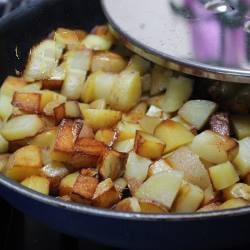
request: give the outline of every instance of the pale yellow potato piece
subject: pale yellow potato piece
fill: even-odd
[[[109,105],[110,103],[111,108],[122,111],[127,111],[134,107],[139,101],[142,93],[141,82],[141,80],[140,75],[138,71],[128,71],[124,70],[126,71],[121,72],[118,80],[114,85],[111,91],[110,96]]]
[[[139,200],[134,197],[128,197],[130,198],[126,198],[116,204],[115,209],[116,211],[129,212],[141,212],[141,208],[139,202],[137,201]]]
[[[117,179],[114,181],[115,188],[121,193],[127,188],[127,182],[125,178],[121,177]]]
[[[3,121],[7,121],[10,117],[10,115],[11,117],[13,110],[14,112],[13,107],[11,103],[12,101],[12,97],[1,95],[0,98],[0,117]]]
[[[22,185],[35,191],[41,193],[45,195],[49,195],[49,187],[50,183],[48,179],[44,177],[36,176],[30,176],[21,182]]]
[[[193,127],[199,130],[203,127],[208,120],[210,116],[214,113],[217,107],[217,104],[213,102],[205,100],[190,100],[184,104],[178,112],[178,115],[182,118],[189,124]]]
[[[33,83],[25,85],[25,86],[21,88],[21,91],[24,92],[33,92],[40,91],[42,87],[42,82],[40,81]]]
[[[244,183],[237,183],[223,190],[223,195],[226,200],[233,199],[235,199],[242,198],[242,199],[250,201],[250,186]]]
[[[8,152],[9,144],[7,140],[0,134],[0,154]]]
[[[184,181],[179,192],[175,202],[172,209],[173,212],[185,213],[188,212],[194,212],[198,209],[202,202],[204,198],[204,194],[203,190],[199,187],[190,183]]]
[[[250,136],[250,116],[248,115],[233,115],[231,118],[232,124],[236,135],[239,140],[243,139]]]
[[[140,156],[138,155],[134,152],[130,152],[129,154],[125,168],[125,172],[124,177],[127,181],[129,186],[130,190],[134,193],[147,177],[148,171],[148,169],[152,162],[148,159]]]
[[[9,76],[4,80],[1,87],[0,94],[2,96],[6,96],[10,98],[12,98],[13,95],[15,91],[17,91],[21,89],[27,85],[27,83],[24,78]]]
[[[90,109],[106,109],[107,104],[105,99],[101,98],[103,99],[99,99],[95,101],[94,101],[89,105]]]
[[[145,200],[149,200],[155,202],[156,202],[168,208],[168,209],[171,208],[174,201],[181,187],[182,182],[183,178],[183,174],[181,172],[177,171],[173,171],[169,172],[165,171],[163,172],[162,172],[152,176],[143,183],[135,193],[135,197],[139,199]]]
[[[140,119],[144,117],[147,110],[148,106],[145,102],[140,102],[139,104],[132,109],[129,113],[125,114],[123,114],[123,116],[122,120],[124,121],[137,123]]]
[[[117,142],[113,145],[113,149],[114,149],[119,152],[124,153],[128,153],[133,150],[134,144],[135,139],[133,138],[131,139],[126,140],[118,142]]]
[[[156,161],[152,164],[150,166],[148,172],[148,177],[149,177],[158,173],[165,171],[171,171],[174,169],[163,159],[159,159],[161,160]]]
[[[56,138],[57,133],[57,129],[55,128],[56,129],[51,129],[44,132],[40,134],[39,134],[29,141],[29,144],[38,146],[42,148],[50,148],[53,144]]]
[[[56,93],[58,92],[47,90],[43,90],[38,92],[42,94],[41,99],[41,103],[40,105],[41,109],[44,109],[46,106],[47,105],[51,102],[59,102],[61,103],[66,102],[67,99],[66,96]]]
[[[249,172],[250,174],[250,137],[247,137],[239,141],[239,151],[236,157],[233,162],[235,166],[241,177],[245,177]]]
[[[6,140],[11,141],[23,139],[29,137],[35,136],[43,127],[44,126],[42,120],[36,115],[24,115],[13,118],[6,123],[5,123],[1,130],[1,134],[3,135]]]
[[[238,143],[232,138],[225,136],[220,135],[212,131],[208,130],[207,130],[197,135],[193,140],[193,141],[190,146],[191,150],[197,154],[200,158],[205,160],[211,163],[218,164],[225,162],[230,159],[230,152],[238,147]]]
[[[138,155],[151,159],[157,159],[161,157],[164,151],[165,147],[165,142],[150,134],[142,131],[138,131],[136,132],[135,141],[134,150]]]
[[[139,203],[141,210],[142,213],[168,213],[168,209],[162,205],[156,202],[144,200],[139,200]]]
[[[171,118],[171,115],[165,112],[160,108],[154,105],[151,105],[148,110],[146,114],[147,116],[151,117],[162,118],[160,119],[165,120]]]
[[[173,119],[173,121],[181,123],[183,126],[190,130],[194,130],[194,128],[184,120],[178,115],[171,118],[172,121]]]
[[[106,51],[110,49],[112,45],[112,41],[104,37],[99,36],[94,34],[88,34],[83,40],[81,43],[82,46],[83,44],[86,48],[99,51]]]
[[[161,107],[165,112],[174,112],[181,108],[184,103],[189,99],[192,93],[193,89],[193,80],[182,76],[178,76],[180,77],[172,77],[168,84],[168,88],[161,102],[160,108]]]
[[[88,109],[84,109],[86,110],[81,110],[83,115],[84,119],[89,126],[95,130],[107,128],[111,128],[117,124],[115,123],[118,123],[122,116],[121,112],[117,111],[110,110],[106,110]]]
[[[122,121],[117,124],[116,128],[118,131],[118,137],[116,142],[118,142],[130,139],[135,138],[136,132],[138,130],[142,130],[139,124],[127,122],[126,121]]]
[[[151,63],[148,61],[137,55],[133,55],[130,60],[126,69],[126,70],[133,71],[137,71],[141,74],[139,75],[144,75],[146,73],[150,70]]]
[[[166,153],[170,152],[179,147],[185,145],[193,141],[194,136],[190,131],[181,124],[177,122],[170,120],[166,120],[159,124],[156,128],[154,132],[154,135],[162,140],[166,143],[165,153]]]
[[[145,115],[147,116],[145,116],[141,119],[139,121],[139,125],[141,126],[142,130],[148,133],[153,134],[155,129],[162,121],[162,119],[157,117],[152,117]]]
[[[189,182],[193,184],[198,186],[204,190],[210,186],[211,186],[209,175],[206,169],[202,163],[197,155],[191,151],[189,147],[184,146],[178,149],[171,154],[165,159],[170,165],[173,169],[181,171],[184,173],[184,179]]]
[[[239,177],[234,167],[230,162],[225,162],[227,163],[220,164],[209,168],[210,177],[212,181],[213,185],[216,190],[222,190],[231,186],[237,182],[239,181]]]
[[[59,188],[59,194],[60,196],[69,195],[72,193],[73,189],[73,187],[77,179],[80,174],[79,172],[75,172],[73,173],[68,175],[63,178],[60,183]]]
[[[227,209],[239,208],[242,207],[250,205],[248,204],[250,203],[242,199],[231,199],[227,201],[220,205],[219,208],[220,210]]]

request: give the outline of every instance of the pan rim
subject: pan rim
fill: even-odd
[[[241,216],[246,215],[250,213],[250,206],[232,209],[212,211],[206,212],[184,213],[148,214],[142,213],[119,212],[109,209],[98,208],[76,203],[64,201],[52,196],[48,196],[37,192],[25,187],[18,183],[0,174],[0,185],[25,197],[44,204],[45,205],[51,206],[77,213],[82,214],[108,218],[115,219],[125,220],[142,221],[150,221],[155,222],[160,221],[164,221],[168,222],[173,221],[179,222],[184,221],[196,221],[214,219],[221,219],[229,217]]]
[[[177,222],[186,221],[195,221],[213,219],[217,219],[229,217],[240,216],[250,214],[250,206],[228,210],[213,211],[196,213],[156,214],[132,213],[124,212],[120,212],[109,209],[105,209],[97,208],[75,203],[71,202],[67,202],[51,196],[47,196],[39,193],[27,188],[16,182],[0,174],[0,187],[2,186],[9,190],[10,190],[24,196],[37,202],[43,203],[45,205],[51,206],[82,214],[108,218],[124,220],[141,221],[151,221],[153,222],[164,221],[168,222],[173,221]],[[25,8],[23,7],[18,10],[13,11],[9,16],[3,17],[0,23],[0,34],[6,33],[6,28],[10,23],[12,21],[13,17],[20,16],[21,12],[27,14],[31,9],[35,8],[39,8],[39,6],[44,6],[52,1],[48,0],[39,0],[29,6],[29,8]],[[15,23],[11,23],[13,25]]]

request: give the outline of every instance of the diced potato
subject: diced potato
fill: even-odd
[[[233,199],[235,199],[242,198],[242,199],[250,201],[250,186],[244,183],[236,183],[234,185],[223,190],[223,195],[226,200]]]
[[[120,195],[119,191],[117,191],[111,179],[107,179],[98,184],[98,185],[93,196],[93,204],[98,207],[105,208],[110,208],[120,200]]]
[[[40,91],[42,87],[42,82],[40,81],[37,82],[25,85],[26,86],[22,87],[20,91],[25,92],[33,92]],[[19,91],[18,89],[17,91]]]
[[[53,69],[57,67],[59,59],[61,58],[63,51],[63,47],[54,41],[52,40],[48,40],[48,39],[43,41],[38,45],[31,50],[30,57],[26,66],[26,68],[24,72],[24,78],[29,81],[40,80],[44,79],[49,78],[50,74],[50,73]]]
[[[7,121],[10,117],[11,116],[13,111],[13,107],[11,103],[12,101],[12,97],[1,95],[0,98],[0,117],[3,121]]]
[[[128,64],[127,69],[127,70],[132,71],[137,71],[141,74],[139,75],[144,75],[146,73],[150,70],[151,63],[148,61],[137,55],[133,55]]]
[[[118,111],[108,110],[86,109],[85,110],[81,110],[82,112],[83,117],[87,124],[95,130],[108,128],[112,128],[121,118],[122,114]]]
[[[165,147],[165,142],[155,137],[150,134],[141,131],[137,131],[136,133],[134,149],[135,153],[136,153],[141,156],[144,157],[152,159],[156,159],[161,157],[164,151]]]
[[[177,197],[172,209],[172,211],[182,213],[189,212],[193,212],[197,210],[201,204],[203,200],[204,196],[204,194],[203,190],[199,187],[190,183],[186,182],[183,182],[183,183]]]
[[[190,150],[190,148],[186,147],[181,147],[175,151],[169,156],[165,159],[170,165],[173,168],[184,173],[184,179],[189,182],[193,184],[198,186],[204,190],[210,186],[211,184],[208,172],[202,163],[197,155]]]
[[[118,75],[116,74],[99,71],[89,75],[86,82],[85,83],[81,93],[81,98],[84,102],[88,103],[98,99],[104,99],[109,103],[110,96],[111,90],[112,90],[114,85],[117,81],[118,79]]]
[[[140,200],[139,203],[141,210],[142,213],[168,213],[168,209],[162,205],[156,202],[144,200]]]
[[[56,101],[54,102],[59,102],[61,103],[66,102],[67,98],[65,96],[61,95],[56,92],[48,90],[43,90],[39,92],[42,94],[41,101],[41,105],[40,103],[41,109],[43,109],[51,102]]]
[[[95,135],[95,139],[98,141],[102,142],[106,145],[110,147],[114,144],[118,137],[118,131],[114,129],[100,129],[102,130],[98,130]]]
[[[73,30],[62,28],[58,28],[55,32],[54,38],[56,42],[67,48],[71,50],[77,48],[80,44],[84,37],[87,35],[86,32],[85,32],[81,30]]]
[[[27,85],[26,79],[18,77],[8,76],[4,81],[2,84],[0,92],[1,96],[6,96],[10,98],[12,98],[13,95],[15,91],[17,91],[21,89],[25,86]]]
[[[55,91],[57,90],[61,90],[65,76],[65,72],[64,75],[60,77],[50,78],[51,79],[42,80],[42,85],[43,89],[47,89]]]
[[[121,193],[127,188],[127,182],[125,178],[122,177],[117,179],[114,181],[115,188]]]
[[[4,174],[8,177],[12,179],[17,181],[21,181],[33,175],[39,175],[42,165],[42,161],[41,152],[39,147],[33,145],[29,145],[19,149],[13,154],[11,156],[5,169],[4,170]]]
[[[125,140],[123,141],[117,142],[114,144],[113,149],[114,149],[119,152],[124,153],[128,153],[133,150],[135,140],[134,138],[132,139]]]
[[[204,206],[198,210],[196,211],[199,212],[206,212],[218,210],[220,206],[220,203],[218,202],[213,202],[215,203],[211,203],[209,204]]]
[[[160,93],[168,88],[168,84],[173,74],[174,73],[170,70],[169,70],[157,65],[155,65],[152,71],[152,82],[150,92],[151,95],[156,95]]]
[[[84,138],[92,139],[94,138],[94,134],[93,130],[90,126],[89,127],[85,121],[83,121],[83,125],[81,129],[80,133],[78,137],[79,139]]]
[[[49,193],[49,184],[50,184],[48,179],[44,177],[36,176],[30,176],[21,182],[22,185],[33,190],[43,194],[46,195],[50,194]]]
[[[239,177],[234,167],[230,162],[226,162],[209,168],[210,177],[212,181],[213,185],[216,190],[222,190],[231,186],[237,182],[239,181]]]
[[[4,154],[0,155],[0,173],[4,171],[4,170],[7,165],[10,155],[11,154]]]
[[[227,201],[220,205],[219,208],[220,210],[229,209],[237,208],[246,206],[250,205],[248,204],[250,203],[242,199],[231,199]]]
[[[69,195],[72,193],[73,189],[73,187],[76,181],[80,174],[79,172],[75,172],[73,173],[68,175],[63,178],[60,183],[59,188],[59,194],[60,196]]]
[[[211,202],[216,200],[216,196],[218,193],[219,192],[215,192],[213,188],[212,183],[211,184],[208,188],[207,187],[204,191],[204,199],[202,203],[202,205],[205,205],[211,203]]]
[[[153,134],[155,130],[155,129],[162,121],[162,119],[157,117],[152,117],[145,115],[147,116],[145,116],[141,119],[139,121],[139,125],[140,125],[142,130],[148,133]]]
[[[117,141],[118,142],[134,138],[137,130],[142,130],[139,124],[127,122],[126,121],[122,121],[118,123],[116,127],[118,132],[118,136]]]
[[[129,198],[123,199],[123,200],[116,204],[115,209],[116,211],[131,212],[141,212],[140,203],[139,205],[138,199],[134,198],[136,197],[131,197]]]
[[[232,124],[236,135],[239,140],[243,139],[250,136],[250,116],[243,116],[235,115],[231,117]]]
[[[207,130],[197,135],[193,140],[193,141],[190,146],[192,151],[196,153],[200,158],[212,163],[217,164],[219,164],[225,162],[229,159],[230,159],[230,155],[233,151],[234,150],[238,148],[238,143],[232,138],[226,136],[222,136],[214,132]]]
[[[147,97],[147,100],[146,101],[148,105],[152,105],[157,107],[160,108],[162,100],[163,100],[164,96],[164,93],[163,95],[159,95],[151,97]]]
[[[160,118],[164,120],[169,119],[171,116],[165,112],[160,108],[154,105],[151,105],[148,110],[146,114],[147,116],[152,117]]]
[[[15,92],[13,97],[12,104],[14,106],[27,113],[35,113],[39,114],[41,111],[41,106],[40,108],[41,102],[41,95],[40,93],[22,92]]]
[[[183,176],[184,175],[180,172],[176,171],[166,172],[166,171],[154,175],[152,176],[143,183],[135,193],[135,197],[139,199],[148,200],[156,202],[168,208],[171,208],[174,201],[181,187]]]
[[[114,85],[111,91],[110,96],[109,105],[110,103],[111,108],[118,110],[125,111],[127,111],[134,107],[139,101],[141,96],[141,80],[140,75],[138,71],[128,71],[124,70],[126,71],[121,72],[118,80]]]
[[[122,120],[125,121],[130,122],[134,123],[132,122],[137,122],[144,117],[147,110],[147,106],[148,107],[146,103],[145,102],[141,102],[128,113],[123,115],[123,116]]]
[[[160,107],[166,112],[174,112],[181,108],[184,103],[189,99],[192,93],[193,89],[193,80],[182,76],[177,77],[179,78],[172,77],[168,84],[168,88],[164,97],[162,100],[161,105]]]
[[[93,57],[91,65],[91,71],[94,72],[101,71],[105,72],[120,73],[126,66],[127,62],[118,54],[110,52],[102,52],[95,54]]]
[[[13,118],[6,123],[5,123],[1,130],[1,134],[3,135],[6,140],[11,141],[23,139],[29,137],[35,136],[43,127],[43,123],[40,118],[36,115],[24,115]]]
[[[128,183],[129,188],[132,192],[133,193],[135,192],[147,177],[148,169],[150,165],[152,162],[148,159],[140,156],[133,152],[130,152],[128,157],[126,165],[125,172],[124,176]]]
[[[161,123],[157,126],[155,130],[154,135],[162,140],[166,143],[165,153],[166,153],[170,152],[179,147],[187,144],[193,141],[194,135],[180,123],[172,121],[173,120],[166,120]]]
[[[99,51],[106,51],[110,49],[112,45],[112,41],[109,40],[104,37],[99,36],[94,34],[89,34],[84,39],[81,44],[85,46],[86,48]]]
[[[214,113],[217,107],[217,104],[213,102],[204,100],[192,100],[187,102],[186,102],[179,111],[178,114],[181,117],[189,124],[193,126],[195,128],[199,130],[203,127],[208,120],[210,116]]]
[[[102,158],[98,165],[99,173],[104,179],[110,178],[111,179],[114,181],[122,175],[124,171],[124,165],[125,155],[122,154],[112,150],[106,150],[102,157]]]
[[[239,141],[239,151],[236,157],[233,162],[235,166],[241,177],[243,177],[250,173],[250,153],[249,155],[250,149],[250,137],[247,137]]]
[[[9,144],[7,140],[0,134],[0,154],[2,154],[8,152]]]
[[[197,134],[196,131],[196,129],[189,124],[178,115],[173,117],[170,119],[176,122],[179,122],[180,123],[189,130],[193,132],[191,133]]]
[[[107,104],[105,99],[99,99],[95,101],[94,101],[89,105],[90,109],[106,109]]]
[[[150,165],[148,172],[148,176],[151,177],[151,176],[164,171],[171,171],[173,170],[171,166],[163,159],[159,160]]]

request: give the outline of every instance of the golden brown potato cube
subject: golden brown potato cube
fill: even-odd
[[[94,139],[95,136],[92,128],[84,121],[83,120],[83,125],[79,135],[78,138],[85,138]]]
[[[197,210],[200,206],[204,198],[204,193],[202,189],[197,186],[190,183],[184,181],[176,199],[173,206],[172,211],[175,212],[183,213],[186,212],[193,212]]]
[[[67,175],[62,179],[59,185],[59,194],[60,196],[69,195],[72,193],[73,189],[73,187],[77,179],[80,174],[79,172],[74,172],[74,173]]]
[[[202,163],[197,155],[191,151],[189,147],[181,147],[175,151],[169,156],[165,159],[170,165],[173,169],[184,172],[184,179],[189,182],[200,187],[204,190],[210,186],[211,184],[208,172]]]
[[[142,213],[168,213],[168,209],[162,205],[156,202],[144,200],[140,200],[139,203],[141,210]]]
[[[56,123],[57,124],[58,124],[65,118],[66,118],[65,103],[62,103],[62,104],[54,108],[54,115]]]
[[[58,192],[58,189],[60,182],[65,175],[69,174],[69,170],[61,163],[52,161],[52,162],[42,167],[41,171],[41,175],[42,175],[47,178],[50,182],[50,193],[55,194],[59,193]]]
[[[18,108],[22,111],[29,113],[35,113],[39,114],[41,111],[40,102],[41,104],[41,94],[37,93],[19,92],[15,92],[13,97],[12,104],[14,106]]]
[[[7,165],[10,155],[11,154],[4,154],[0,155],[0,173],[3,172],[4,169]]]
[[[139,155],[148,158],[153,159],[157,159],[161,157],[164,151],[165,147],[165,142],[150,134],[146,133],[142,131],[137,131],[136,134],[135,140],[134,151]]]
[[[118,131],[114,129],[101,129],[97,131],[95,135],[95,139],[98,141],[102,142],[109,147],[112,147],[113,145],[116,141],[118,137]]]
[[[105,208],[110,208],[120,200],[120,195],[119,191],[117,191],[111,179],[109,178],[99,183],[98,186],[97,186],[93,196],[93,204],[98,207]]]
[[[6,140],[11,141],[19,140],[30,137],[34,136],[40,132],[44,125],[41,119],[36,115],[23,115],[13,118],[6,123],[4,125],[1,129],[1,133],[4,137]]]
[[[53,79],[44,79],[46,80],[42,80],[42,85],[43,89],[47,89],[55,91],[61,90],[63,84],[63,80]]]
[[[92,198],[98,185],[98,179],[94,177],[86,176],[79,175],[77,178],[75,183],[73,187],[73,193],[80,195],[83,198],[87,200],[93,199]]]
[[[115,40],[114,39],[114,38],[111,32],[109,27],[106,25],[98,25],[96,26],[92,29],[90,33],[96,35],[103,37],[111,41]]]
[[[111,128],[116,125],[116,123],[120,120],[121,120],[122,115],[121,112],[117,111],[109,110],[105,109],[107,110],[88,109],[84,109],[86,110],[82,110],[82,114],[87,124],[95,130],[109,128]]]
[[[126,66],[127,62],[118,54],[110,52],[99,52],[101,53],[96,53],[93,57],[91,65],[91,71],[94,72],[101,71],[105,72],[120,73]]]
[[[81,130],[82,126],[82,120],[75,120],[63,119],[59,126],[57,135],[54,147],[54,151],[56,151],[68,153],[72,153],[74,150],[74,148],[75,142]]]
[[[22,185],[35,191],[36,191],[45,195],[49,195],[49,187],[50,183],[48,179],[44,177],[38,176],[30,176],[21,182]]]
[[[12,97],[14,93],[15,92],[21,89],[25,86],[27,85],[26,79],[18,77],[8,76],[4,81],[1,87],[0,94],[6,96],[13,98]]]
[[[135,138],[136,132],[138,130],[142,130],[142,129],[139,124],[123,121],[122,121],[117,124],[116,128],[118,131],[118,137],[116,142],[118,142],[130,139]]]
[[[221,210],[226,209],[230,209],[242,207],[249,206],[249,202],[243,199],[231,199],[229,200],[228,200],[219,206],[220,211]]]
[[[231,186],[237,182],[239,181],[239,177],[234,167],[230,162],[226,162],[209,168],[210,177],[212,181],[213,185],[216,190],[222,190]]]
[[[39,175],[42,165],[42,161],[41,152],[39,147],[33,145],[29,145],[19,149],[13,154],[10,157],[6,167],[4,170],[4,174],[8,177],[17,181],[21,181],[28,177],[32,176],[33,175]]]
[[[123,115],[123,116],[122,120],[125,121],[130,122],[134,123],[132,122],[137,122],[145,116],[148,106],[145,102],[141,102],[128,113]]]
[[[224,200],[235,199],[242,198],[242,199],[250,201],[250,186],[244,183],[237,183],[223,190],[223,197],[226,199]]]
[[[47,104],[43,109],[43,113],[48,117],[50,117],[54,118],[54,109],[64,103],[65,102],[61,100],[57,101],[59,100],[55,101],[52,101]]]
[[[111,150],[106,150],[101,159],[99,163],[98,162],[98,167],[100,175],[105,179],[110,178],[114,181],[122,175],[124,171],[124,167],[125,155],[121,153]]]
[[[140,204],[139,203],[137,198],[133,197],[129,197],[129,198],[124,199],[116,204],[115,206],[115,210],[117,211],[128,212],[141,212]]]
[[[165,120],[157,126],[155,130],[154,135],[165,142],[166,144],[165,153],[166,153],[170,152],[179,147],[185,145],[193,141],[194,135],[190,131],[181,124],[177,122],[170,120]]]

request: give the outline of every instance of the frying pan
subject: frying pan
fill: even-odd
[[[0,196],[16,208],[59,231],[80,238],[87,238],[104,244],[122,248],[137,249],[148,249],[203,248],[222,248],[236,246],[250,242],[249,232],[250,226],[250,207],[231,210],[189,214],[151,214],[123,213],[66,202],[34,192],[25,188],[5,177],[0,174]],[[8,75],[22,70],[30,47],[47,36],[50,31],[60,26],[71,28],[81,28],[88,29],[97,24],[102,24],[105,20],[99,0],[53,0],[44,0],[14,12],[9,16],[0,21],[0,81]],[[15,51],[17,47],[18,58]]]

